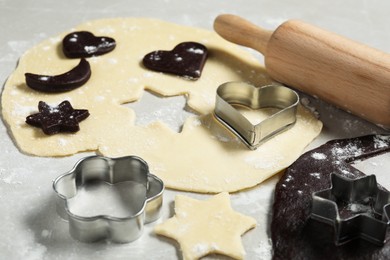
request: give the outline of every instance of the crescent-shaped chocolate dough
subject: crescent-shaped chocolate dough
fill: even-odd
[[[56,93],[69,91],[79,87],[86,83],[89,79],[91,75],[91,71],[89,62],[86,59],[82,58],[77,66],[69,71],[62,74],[53,76],[45,75],[41,75],[29,73],[25,73],[25,77],[27,86],[35,90],[42,92]]]

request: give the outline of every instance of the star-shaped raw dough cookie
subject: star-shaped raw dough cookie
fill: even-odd
[[[241,240],[241,235],[250,229],[256,227],[256,222],[254,218],[238,213],[231,208],[229,196],[228,192],[224,192],[214,196],[207,200],[201,201],[177,194],[175,201],[175,216],[169,219],[165,222],[155,227],[155,233],[173,238],[179,242],[184,260],[198,259],[211,253],[216,253],[226,255],[238,259],[243,259],[245,252]]]

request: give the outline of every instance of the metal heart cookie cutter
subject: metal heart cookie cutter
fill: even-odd
[[[299,102],[299,97],[296,92],[282,85],[266,85],[259,88],[247,83],[241,82],[227,82],[218,87],[217,91],[215,108],[214,113],[217,119],[226,127],[243,141],[250,149],[254,150],[265,141],[296,123],[296,116],[297,106]],[[256,109],[272,107],[280,109],[280,110],[259,123],[254,125],[232,105],[241,105],[252,109]]]
[[[54,190],[57,194],[57,212],[63,218],[69,221],[69,231],[72,237],[83,242],[92,242],[104,239],[120,243],[126,243],[137,239],[142,235],[144,224],[155,221],[159,218],[163,199],[164,183],[157,177],[150,173],[147,163],[139,157],[133,156],[129,156],[117,158],[109,158],[101,156],[89,156],[78,161],[72,170],[56,178],[53,183]],[[76,203],[77,196],[87,192],[91,192],[99,183],[109,187],[116,185],[132,184],[131,189],[125,189],[123,192],[128,198],[120,202],[126,209],[125,213],[118,217],[114,215],[116,213],[90,215],[86,214],[75,213],[73,207]],[[101,201],[97,201],[97,207],[110,207]],[[78,208],[85,206],[86,202],[78,204]]]
[[[387,228],[390,224],[390,193],[378,187],[375,175],[366,176],[355,179],[348,179],[336,174],[331,174],[331,180],[332,184],[331,188],[313,193],[312,201],[311,218],[324,223],[334,226],[335,234],[335,245],[342,245],[354,239],[361,238],[377,245],[382,246],[386,241]]]

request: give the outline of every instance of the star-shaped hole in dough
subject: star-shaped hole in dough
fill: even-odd
[[[79,122],[85,119],[89,116],[88,110],[82,109],[73,109],[69,101],[62,101],[59,105],[54,107],[50,106],[44,102],[40,100],[38,107],[39,113],[33,114],[26,118],[26,123],[34,126],[42,128],[43,132],[48,135],[55,134],[61,132],[76,132],[80,129],[79,126]]]
[[[175,215],[163,223],[155,227],[155,231],[157,234],[172,238],[178,241],[182,251],[183,259],[187,260],[194,259],[198,259],[209,254],[216,253],[232,257],[238,259],[243,259],[245,252],[241,240],[241,235],[256,226],[256,222],[254,218],[238,213],[231,208],[229,195],[226,191],[214,196],[207,200],[202,201],[179,195],[175,197]]]
[[[182,127],[186,119],[190,116],[195,114],[191,112],[189,108],[186,107],[186,101],[185,96],[181,95],[180,96],[168,97],[161,96],[156,93],[153,93],[148,91],[144,91],[142,98],[136,102],[129,103],[125,104],[126,107],[130,107],[135,111],[136,115],[135,124],[138,125],[145,126],[155,121],[160,121],[164,123],[173,130],[177,132],[181,132]]]

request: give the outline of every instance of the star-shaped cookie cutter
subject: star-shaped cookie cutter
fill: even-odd
[[[335,234],[335,245],[342,245],[354,239],[361,238],[377,245],[382,246],[386,241],[386,236],[387,228],[390,223],[390,193],[378,187],[375,175],[370,175],[355,179],[349,179],[336,174],[331,174],[331,180],[332,184],[331,188],[313,193],[312,201],[311,218],[324,223],[334,226]]]
[[[57,212],[63,218],[69,221],[69,231],[72,237],[83,242],[92,242],[104,239],[120,243],[126,243],[137,239],[142,235],[144,224],[152,222],[159,218],[162,205],[164,186],[162,180],[150,173],[147,163],[139,157],[133,156],[129,156],[117,158],[111,158],[100,156],[89,156],[78,161],[72,170],[56,178],[53,183],[53,188],[57,195]],[[112,185],[123,182],[134,182],[141,185],[142,188],[130,194],[135,194],[134,198],[127,200],[128,206],[134,214],[124,217],[117,217],[109,215],[100,215],[88,217],[77,215],[71,212],[69,208],[68,201],[77,195],[79,189],[97,182],[105,182]]]
[[[259,88],[247,83],[241,82],[227,82],[218,87],[217,91],[215,107],[214,113],[217,119],[228,129],[243,141],[250,149],[254,150],[267,140],[275,135],[292,126],[296,121],[296,113],[299,102],[299,97],[296,92],[282,85],[268,85]],[[280,110],[259,123],[254,125],[232,105],[240,105],[254,109],[266,108],[270,107],[279,108]]]

